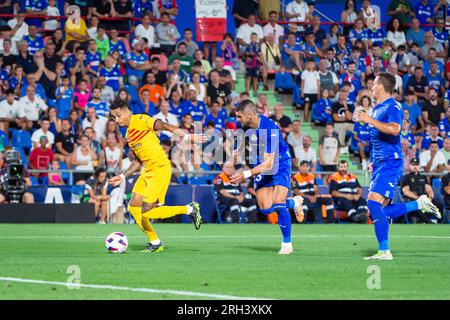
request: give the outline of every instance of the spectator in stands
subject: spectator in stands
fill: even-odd
[[[309,122],[310,120],[310,109],[313,104],[317,102],[320,97],[320,78],[319,74],[316,69],[316,66],[314,60],[310,58],[307,62],[305,71],[301,75],[301,97],[305,100],[304,107],[304,121]]]
[[[1,51],[0,58],[2,59],[4,68],[10,67],[11,69],[16,65],[18,56],[17,55],[17,49],[12,47],[12,41],[8,38],[4,38],[1,45],[0,46],[0,53]]]
[[[317,172],[316,171],[317,165],[317,154],[315,150],[311,147],[312,140],[311,136],[307,135],[303,136],[303,141],[302,145],[300,145],[294,148],[295,158],[299,161],[296,165],[300,168],[301,164],[303,161],[307,161],[313,173]]]
[[[237,31],[237,35],[236,35],[238,46],[239,44],[239,49],[241,53],[245,53],[247,46],[249,46],[251,42],[251,34],[256,33],[258,41],[262,41],[264,37],[262,27],[258,24],[256,24],[256,15],[252,14],[248,16],[247,23],[242,24]]]
[[[101,100],[108,103],[112,103],[112,102],[115,98],[114,90],[111,86],[107,84],[107,80],[105,76],[106,75],[103,75],[99,74],[96,85],[97,87],[101,88]],[[104,72],[102,73],[106,74],[108,73]]]
[[[97,2],[96,0],[92,11],[92,15],[98,17],[99,19],[104,18],[109,18],[116,17],[117,14],[113,0],[98,0]],[[102,28],[109,29],[112,25],[117,23],[117,21],[101,20],[100,25]]]
[[[437,56],[437,52],[435,48],[431,46],[428,50],[427,54],[423,57],[424,59],[422,67],[423,68],[423,72],[427,77],[429,74],[430,70],[433,63],[437,64],[439,74],[442,74],[444,71],[444,65],[442,61],[438,60]]]
[[[36,96],[36,90],[34,85],[28,85],[26,92],[26,96],[22,97],[19,101],[19,109],[18,116],[22,122],[26,123],[28,128],[37,127],[38,121],[40,117],[41,112],[45,112],[48,107],[46,103],[40,98]]]
[[[228,68],[224,69],[224,59],[220,57],[217,57],[215,61],[214,66],[215,70],[219,73],[220,77],[220,83],[225,85],[231,90],[235,89],[234,88],[234,81],[231,73]]]
[[[341,160],[339,163],[338,172],[329,177],[329,187],[330,193],[333,198],[334,203],[337,210],[346,212],[350,221],[357,223],[365,223],[367,220],[367,216],[368,210],[366,200],[362,196],[362,188],[356,176],[348,172],[348,164],[346,160]]]
[[[422,110],[422,115],[424,122],[430,122],[437,126],[441,120],[445,119],[445,109],[443,103],[438,100],[438,94],[435,88],[429,88],[427,96],[428,98],[424,104]]]
[[[434,29],[432,31],[435,38],[437,42],[441,43],[445,50],[445,52],[448,52],[448,43],[449,39],[447,30],[444,28],[445,24],[445,20],[441,18],[440,18],[436,20],[436,24]]]
[[[148,91],[149,95],[149,99],[151,103],[153,103],[158,108],[162,99],[163,101],[165,92],[163,87],[157,84],[156,83],[156,78],[154,74],[152,73],[148,73],[147,76],[147,84],[143,85],[139,90],[139,95],[142,96],[144,91]]]
[[[74,167],[75,171],[94,171],[94,161],[97,160],[97,153],[93,150],[89,144],[89,139],[86,135],[82,135],[80,139],[80,145],[76,147],[72,155],[71,162]],[[90,177],[92,173],[74,173],[74,183],[78,185],[82,185],[86,184],[86,180]]]
[[[25,21],[25,15],[23,12],[19,12],[16,17],[17,18],[10,19],[7,24],[11,29],[11,40],[14,44],[13,47],[17,46],[18,48],[18,43],[27,35],[28,35],[29,30],[29,26],[28,25]]]
[[[387,40],[391,42],[393,47],[393,48],[397,48],[401,45],[406,45],[406,37],[399,19],[395,16],[389,23],[387,29],[388,31],[387,36]]]
[[[143,89],[140,93],[139,98],[140,96],[140,100],[132,104],[131,107],[132,114],[146,114],[150,116],[152,116],[157,113],[157,110],[155,105],[150,99],[151,94],[149,90],[147,89]]]
[[[60,21],[55,19],[50,19],[52,20],[45,20],[43,24],[43,29],[45,29],[47,34],[52,34],[52,32],[61,27]],[[61,16],[60,12],[56,3],[56,0],[49,0],[48,3],[47,11],[46,15],[50,17],[57,17]]]
[[[356,13],[356,9],[355,2],[352,0],[346,0],[345,4],[344,9],[341,14],[341,22],[345,23],[347,24],[343,26],[344,34],[348,35],[350,30],[354,24],[355,24],[358,19],[358,14]]]
[[[52,148],[52,147],[54,143],[55,137],[53,133],[49,131],[50,126],[50,122],[48,117],[44,117],[39,121],[40,129],[36,130],[33,134],[31,138],[31,140],[33,144],[33,148],[35,148],[39,147],[41,141],[40,140],[41,137],[44,136],[47,138],[47,143],[48,143],[47,147]]]
[[[260,94],[257,102],[256,103],[257,113],[264,115],[267,117],[269,116],[270,112],[268,103],[267,99],[267,95],[263,94]]]
[[[334,208],[331,197],[323,196],[319,195],[318,188],[318,184],[314,175],[310,173],[310,163],[304,160],[300,162],[300,172],[292,176],[291,184],[294,195],[299,195],[303,197],[303,201],[302,206],[303,212],[307,214],[307,221],[324,221],[323,219],[322,212],[321,207],[325,205],[326,213],[326,218],[328,223],[332,223]],[[315,212],[313,219],[309,218],[309,213],[314,210]],[[303,220],[304,216],[300,215],[296,215],[297,220],[301,223],[298,219]],[[317,216],[322,218],[319,220]]]
[[[193,40],[193,33],[192,29],[188,28],[187,27],[184,31],[184,38],[179,41],[177,45],[178,47],[183,42],[186,46],[185,54],[191,57],[193,57],[196,50],[200,49],[199,48],[198,44],[194,41]],[[214,45],[214,49],[216,48]]]
[[[207,87],[207,105],[211,105],[212,101],[218,100],[219,96],[227,105],[231,100],[230,96],[231,92],[231,91],[227,85],[220,83],[220,74],[217,70],[213,69],[209,74],[209,83]]]
[[[264,61],[263,57],[258,39],[257,33],[252,33],[250,43],[246,47],[244,55],[245,75],[245,83],[246,91],[250,93],[250,88],[253,87],[253,94],[256,98],[259,84],[260,66]],[[265,88],[267,91],[267,85],[265,82]]]
[[[133,50],[127,54],[126,75],[129,76],[136,76],[139,82],[141,84],[144,73],[152,67],[149,61],[149,57],[143,52],[143,40],[134,39],[132,44]]]
[[[243,0],[239,1],[235,1],[233,5],[232,12],[235,19],[235,25],[237,29],[241,24],[246,23],[251,14],[256,16],[256,14],[259,6],[258,1],[252,0]]]
[[[145,72],[143,77],[142,84],[144,86],[147,82],[146,78],[148,73],[151,72],[156,75],[156,79],[155,83],[162,86],[167,82],[167,72],[163,71],[160,70],[160,58],[156,56],[155,56],[151,58],[151,68]]]
[[[450,156],[450,137],[445,137],[444,140],[443,148],[439,151],[444,157],[445,161],[443,162],[448,165],[449,164]]]
[[[429,81],[429,86],[433,88],[437,91],[438,95],[441,96],[445,93],[445,80],[442,76],[443,72],[439,72],[439,67],[437,62],[432,62],[430,65],[430,69],[428,73],[426,75]]]
[[[201,81],[202,77],[200,73],[196,72],[195,71],[192,75],[191,80],[192,78],[192,83],[189,85],[188,90],[193,89],[197,92],[197,99],[204,102],[206,99],[206,86]],[[166,96],[170,96],[168,92],[166,92]]]
[[[401,182],[400,180],[401,191],[404,197],[404,201],[407,202],[416,200],[422,195],[426,194],[430,199],[434,199],[434,193],[432,188],[427,177],[419,173],[419,161],[414,157],[410,162],[410,173],[402,177]],[[422,217],[426,219],[424,215],[419,211],[415,211],[408,214],[413,221],[417,222]]]
[[[170,56],[168,60],[169,67],[171,65],[172,65],[174,60],[179,60],[181,65],[181,70],[188,74],[192,73],[191,72],[191,69],[194,61],[193,57],[187,54],[187,44],[184,42],[179,42],[178,44],[177,51]]]
[[[327,34],[327,38],[329,49],[337,45],[337,38],[340,32],[339,27],[338,25],[334,23],[334,24],[331,25],[328,33]],[[334,53],[334,50],[333,51]]]
[[[302,62],[300,58],[302,53],[300,45],[296,43],[296,37],[294,33],[289,33],[286,43],[283,44],[282,51],[282,64],[287,68],[285,69],[291,70],[296,67],[298,70],[302,70]]]
[[[423,105],[424,103],[428,98],[429,82],[427,78],[423,75],[423,71],[421,67],[415,67],[414,70],[414,76],[411,76],[408,81],[407,84],[408,89],[414,93],[414,94],[417,98],[419,106]]]
[[[132,5],[131,1],[125,0],[117,0],[119,1],[114,2],[114,8],[116,13],[115,18],[129,19],[134,17],[133,5]],[[124,20],[120,21],[115,21],[114,25],[118,30],[123,31],[129,31],[130,29],[130,25],[129,21],[125,21]]]
[[[410,146],[410,142],[406,139],[401,139],[401,143],[403,156],[403,160],[404,166],[403,165],[404,170],[404,174],[408,174],[410,171],[410,163],[412,159],[416,159],[415,154],[415,153]]]
[[[320,86],[321,90],[325,89],[328,90],[329,97],[330,99],[334,99],[339,89],[339,81],[335,73],[331,71],[328,70],[327,59],[325,58],[321,58],[319,62],[319,70],[318,72],[320,80]]]
[[[15,98],[15,93],[13,89],[8,89],[5,91],[6,99],[0,102],[0,131],[7,133],[11,125],[14,126],[17,122],[19,111],[20,106],[19,102]]]
[[[118,144],[115,133],[109,133],[106,137],[106,145],[101,152],[99,156],[99,166],[100,166],[106,169],[109,175],[115,175],[120,173],[122,168],[123,150],[122,146]]]
[[[50,169],[53,171],[48,173],[48,185],[51,186],[60,186],[65,185],[65,181],[64,181],[61,173],[60,170],[61,169],[59,161],[55,160],[51,161]]]
[[[429,149],[420,153],[420,167],[424,172],[431,173],[438,173],[442,172],[445,168],[445,161],[444,157],[440,151],[439,153],[439,145],[435,140],[430,143]]]
[[[256,222],[257,207],[256,198],[247,192],[245,195],[240,184],[231,183],[230,178],[235,172],[234,164],[230,162],[226,162],[223,167],[223,172],[218,175],[214,180],[214,184],[217,194],[219,205],[224,205],[229,208],[226,213],[225,221],[235,223],[239,222],[241,214],[245,214],[245,222],[254,223]]]
[[[439,135],[439,130],[437,125],[431,124],[430,127],[430,135],[425,137],[422,141],[421,146],[421,150],[422,152],[428,150],[432,142],[436,142],[440,150],[443,146],[444,142],[443,138]]]
[[[429,53],[429,49],[433,47],[436,51],[438,61],[442,62],[445,57],[446,53],[442,44],[436,40],[432,31],[427,31],[425,34],[425,38],[424,45],[420,47],[422,48],[420,50],[420,54],[422,58],[426,59]]]
[[[319,160],[321,167],[322,171],[329,172],[337,171],[337,164],[340,154],[340,146],[338,137],[334,131],[334,125],[331,123],[327,123],[325,126],[325,134],[320,137],[319,142],[319,151],[318,149]],[[324,176],[324,181],[327,181],[327,175]]]
[[[119,69],[115,64],[114,60],[111,56],[107,56],[104,62],[105,67],[99,70],[99,81],[101,76],[104,76],[106,81],[106,85],[110,86],[113,90],[115,92],[116,92],[121,88],[124,86],[123,79],[122,75]]]
[[[99,168],[95,171],[94,175],[88,178],[85,184],[86,186],[85,192],[86,194],[82,200],[94,204],[95,208],[95,216],[98,223],[102,224],[106,223],[107,214],[109,203],[110,197],[107,193],[108,184],[107,183],[107,171],[103,168]]]
[[[306,21],[308,10],[308,4],[303,0],[294,0],[287,5],[285,11],[285,16],[292,22],[298,22],[302,23]],[[299,24],[299,30],[303,32],[304,29],[301,24],[300,26]]]
[[[274,108],[274,112],[272,116],[269,118],[276,122],[277,122],[282,130],[283,131],[287,133],[291,132],[292,128],[292,121],[289,116],[285,115],[283,111],[284,108],[282,104],[278,103]]]
[[[156,27],[156,34],[159,44],[160,42],[160,47],[161,51],[165,53],[169,57],[173,52],[178,39],[180,38],[179,32],[175,25],[169,23],[170,17],[168,13],[161,13],[161,21]]]
[[[30,25],[28,35],[24,36],[23,38],[28,44],[28,50],[31,55],[33,55],[38,51],[42,50],[44,47],[44,42],[42,37],[37,34],[38,30],[36,25]]]
[[[444,119],[440,120],[439,125],[439,132],[442,138],[450,137],[450,108],[447,108],[446,115]]]
[[[276,46],[279,46],[280,42],[281,39],[281,42],[284,36],[284,28],[280,25],[277,23],[279,19],[279,16],[277,11],[270,11],[269,16],[269,20],[267,24],[263,26],[263,34],[267,42],[268,40],[269,35],[273,35],[273,40]]]
[[[76,14],[66,11],[68,18],[65,24],[64,31],[65,29],[65,43],[70,52],[75,42],[83,43],[89,40],[90,38],[85,20],[79,16],[77,19]],[[87,18],[90,19],[90,17]]]
[[[347,100],[348,96],[348,92],[345,90],[340,90],[338,100],[337,102],[333,104],[332,109],[332,117],[336,130],[338,134],[341,147],[346,147],[346,137],[347,131],[353,132],[354,125],[352,121],[353,115],[348,104]],[[347,149],[343,152],[348,151],[348,146]]]
[[[171,19],[175,19],[178,14],[178,10],[177,1],[175,0],[157,0],[157,6],[160,14],[162,17],[162,14],[166,13],[170,15]]]
[[[208,60],[204,59],[205,58],[204,54],[202,50],[196,50],[194,54],[194,57],[195,61],[200,61],[202,64],[201,74],[206,75],[211,71],[211,66]],[[215,61],[214,59],[213,61]]]
[[[290,144],[294,150],[297,148],[302,146],[303,142],[304,136],[301,131],[301,121],[299,120],[294,120],[292,123],[292,130],[288,135],[287,140],[288,144]]]
[[[181,96],[183,94],[182,85],[179,78],[180,77],[175,74],[170,74],[167,81],[164,85],[165,97],[167,99],[169,99],[174,91],[178,91]],[[196,88],[194,88],[197,92],[198,92]]]
[[[411,25],[409,29],[406,34],[406,39],[408,43],[409,47],[410,46],[414,43],[415,43],[420,47],[424,46],[425,32],[424,30],[420,28],[420,23],[418,19],[417,18],[413,18],[411,22]]]
[[[282,56],[278,45],[275,44],[275,38],[274,34],[268,34],[265,39],[261,46],[261,51],[263,55],[263,58],[266,63],[265,68],[266,68],[265,72],[273,71],[277,71],[281,64],[281,58]]]
[[[416,2],[415,9],[415,15],[418,20],[419,20],[420,24],[433,24],[434,22],[433,17],[434,13],[434,9],[432,3],[431,4],[429,0],[421,0]]]
[[[16,63],[22,67],[25,74],[31,73],[35,71],[35,63],[33,58],[34,58],[28,51],[28,45],[26,41],[22,39],[19,43],[18,55]]]
[[[53,150],[47,145],[49,144],[47,136],[43,135],[39,139],[38,145],[31,151],[29,158],[29,163],[30,169],[39,170],[46,170],[50,169],[50,165],[54,158]],[[36,178],[45,177],[49,174],[45,173],[31,173]]]
[[[100,142],[106,127],[107,118],[96,115],[96,108],[91,106],[87,108],[86,117],[82,122],[82,126],[83,130],[89,127],[93,128],[97,135],[96,139],[99,143]]]
[[[159,107],[160,112],[156,114],[153,118],[158,119],[164,122],[178,127],[179,126],[179,122],[176,116],[176,115],[173,114],[169,112],[169,102],[168,102],[164,100],[164,101],[161,102],[160,109]],[[161,133],[168,137],[169,139],[171,138],[173,134],[171,132],[167,131],[162,131]]]
[[[65,162],[68,168],[72,167],[71,166],[71,155],[75,147],[77,136],[70,131],[71,127],[70,120],[66,119],[61,120],[61,125],[62,131],[58,133],[55,137],[55,143],[56,151],[55,158],[59,161]]]
[[[392,17],[398,19],[401,25],[405,25],[409,24],[411,18],[415,18],[415,13],[413,7],[409,1],[407,0],[391,0],[387,10],[388,10],[387,14]]]
[[[444,207],[446,211],[450,208],[450,165],[448,162],[447,164],[447,171],[448,171],[441,179],[441,186],[442,192],[444,199]],[[442,221],[442,223],[448,223],[448,215],[447,217],[447,221]],[[1,204],[1,200],[0,198],[0,202]]]

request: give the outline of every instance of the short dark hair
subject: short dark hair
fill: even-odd
[[[13,89],[9,88],[5,91],[6,96],[7,95],[14,94],[15,96],[15,91]]]
[[[305,164],[309,166],[309,162],[307,160],[303,160],[300,162],[300,166],[306,165]]]
[[[383,86],[384,90],[390,94],[393,94],[395,90],[396,82],[395,78],[392,74],[385,72],[381,72],[378,76],[378,80],[381,85]]]
[[[236,111],[243,112],[244,112],[250,107],[256,108],[256,106],[252,100],[248,99],[241,101],[240,104],[236,107]]]
[[[98,178],[101,173],[106,173],[106,169],[102,167],[101,167],[97,169],[96,169],[94,174],[95,178]]]
[[[110,105],[110,110],[123,109],[130,109],[129,104],[125,101],[117,99]]]
[[[50,118],[45,116],[46,117],[42,117],[41,119],[41,123],[43,121],[50,121]]]
[[[341,164],[348,164],[347,160],[340,160],[339,162],[339,166]]]
[[[154,56],[151,58],[151,62],[156,62],[154,61],[160,62],[160,58],[156,56]]]
[[[178,43],[178,47],[182,46],[186,46],[187,48],[187,46],[186,42],[183,41]]]

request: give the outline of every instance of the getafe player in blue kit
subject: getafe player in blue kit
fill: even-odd
[[[270,119],[257,113],[255,104],[250,100],[243,100],[236,109],[236,113],[237,119],[247,131],[245,135],[249,137],[254,150],[257,154],[256,158],[257,165],[250,170],[239,172],[231,177],[231,183],[238,183],[244,179],[254,176],[256,195],[261,214],[267,215],[273,212],[277,212],[278,216],[278,223],[282,233],[282,243],[278,254],[293,254],[293,249],[291,239],[291,218],[288,209],[293,208],[297,216],[303,217],[302,205],[303,199],[301,196],[297,196],[292,199],[286,199],[290,189],[291,169],[292,161],[287,143],[283,139],[282,134],[279,127]]]
[[[420,196],[418,200],[409,202],[388,205],[394,196],[395,189],[403,173],[403,164],[400,133],[403,117],[402,107],[393,97],[395,85],[395,79],[390,73],[381,73],[375,78],[373,89],[373,96],[376,100],[377,104],[370,115],[362,111],[357,114],[358,121],[368,123],[370,128],[370,144],[371,144],[369,169],[372,173],[367,204],[371,214],[379,247],[378,253],[364,260],[392,260],[393,256],[390,251],[388,239],[389,227],[387,218],[393,218],[401,216],[408,212],[420,210],[440,218],[440,212],[426,195]]]

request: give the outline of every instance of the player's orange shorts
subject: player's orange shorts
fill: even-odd
[[[164,204],[167,191],[171,180],[172,172],[171,164],[168,160],[167,163],[158,165],[153,167],[145,168],[136,182],[132,192],[143,196],[143,201],[147,203],[155,203]]]

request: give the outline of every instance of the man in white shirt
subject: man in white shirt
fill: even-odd
[[[29,33],[29,27],[27,23],[25,21],[25,16],[23,13],[19,13],[15,19],[9,20],[7,24],[11,27],[11,31],[12,41],[16,44],[22,40],[24,36],[28,35]]]
[[[389,73],[393,75],[394,75],[396,83],[395,86],[395,91],[394,98],[398,101],[402,101],[403,93],[403,82],[402,77],[398,75],[398,65],[396,62],[392,62],[389,64],[388,71]]]
[[[105,131],[107,122],[109,120],[105,117],[99,116],[97,116],[95,107],[92,106],[87,108],[87,114],[86,118],[82,121],[82,128],[83,130],[89,127],[93,128],[96,133],[96,135],[95,140],[100,143]]]
[[[53,133],[49,131],[50,126],[50,122],[49,118],[45,117],[40,120],[40,129],[36,130],[32,135],[31,140],[32,140],[33,148],[38,148],[40,145],[40,138],[44,135],[47,139],[47,147],[50,148],[53,146],[55,137]]]
[[[439,150],[439,144],[435,141],[431,141],[430,145],[428,150],[424,151],[420,154],[420,167],[424,172],[433,173],[439,173],[445,169],[445,159],[443,154]]]
[[[0,130],[8,133],[10,123],[16,122],[18,116],[19,110],[19,102],[15,98],[15,94],[13,89],[7,89],[5,93],[6,93],[6,99],[0,102]]]
[[[106,85],[106,80],[105,76],[99,76],[97,80],[97,86],[101,88],[101,99],[102,101],[107,103],[110,104],[114,101],[115,97],[114,91],[111,87]]]
[[[147,42],[149,48],[152,48],[155,42],[155,30],[153,26],[151,25],[151,21],[150,16],[147,14],[142,17],[142,23],[137,26],[135,30],[135,35],[136,39],[140,39],[145,38],[148,40],[148,44]]]
[[[169,104],[166,100],[162,101],[160,107],[159,106],[160,112],[153,116],[154,119],[158,119],[162,121],[171,125],[176,126],[178,127],[179,125],[177,118],[174,114],[170,113],[169,112]],[[171,138],[173,134],[171,132],[167,131],[162,131],[161,133]]]
[[[239,44],[241,53],[244,53],[246,48],[251,42],[251,35],[252,33],[256,33],[258,37],[258,41],[262,40],[264,36],[262,27],[260,25],[256,24],[256,16],[251,14],[248,18],[247,23],[241,25],[238,30],[237,32],[237,36],[236,37]]]
[[[298,162],[296,164],[299,168],[299,166],[302,161],[307,161],[312,164],[312,172],[316,172],[317,160],[317,155],[316,151],[312,148],[311,147],[312,139],[309,135],[305,135],[303,139],[303,145],[299,146],[294,149],[295,156]]]
[[[44,101],[40,98],[35,95],[35,87],[32,85],[28,85],[26,92],[26,96],[22,97],[19,101],[19,109],[18,116],[23,123],[24,120],[27,124],[27,127],[30,128],[37,125],[41,111],[46,111],[48,107]]]
[[[292,130],[289,134],[287,138],[287,141],[294,149],[302,146],[304,136],[301,131],[301,121],[299,120],[294,120],[292,123]]]
[[[279,18],[278,13],[279,12],[273,11],[272,10],[269,14],[269,21],[263,28],[263,34],[266,39],[269,34],[273,34],[275,38],[274,43],[278,46],[280,42],[280,39],[282,39],[284,35],[284,28],[277,23]]]
[[[305,22],[307,13],[308,11],[308,7],[307,3],[303,0],[295,0],[291,2],[286,6],[286,17],[292,22]],[[299,31],[304,31],[303,27],[299,24]]]

